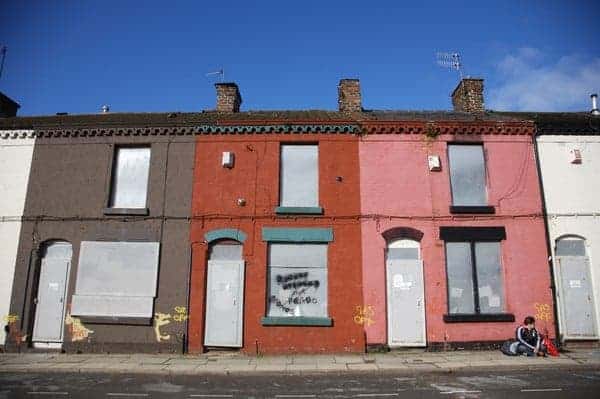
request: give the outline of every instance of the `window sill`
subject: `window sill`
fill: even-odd
[[[514,322],[516,317],[512,314],[506,313],[502,313],[500,314],[445,314],[443,317],[444,322],[449,323],[476,322]]]
[[[145,216],[149,215],[149,208],[104,208],[103,212],[105,216],[106,215],[121,216],[131,215],[140,216]]]
[[[275,214],[289,214],[296,215],[300,214],[323,215],[323,207],[293,207],[279,206],[275,208]]]
[[[109,324],[132,325],[142,325],[147,326],[152,325],[152,318],[138,317],[126,317],[94,316],[77,316],[81,321],[82,323],[91,324]]]
[[[455,214],[495,214],[495,208],[492,206],[450,206],[450,213]]]
[[[263,317],[261,320],[261,324],[264,326],[320,326],[329,327],[333,325],[333,320],[328,317]]]

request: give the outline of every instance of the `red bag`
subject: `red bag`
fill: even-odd
[[[545,337],[544,336],[543,343],[546,346],[547,352],[550,356],[558,357],[559,355],[559,351],[549,338]]]

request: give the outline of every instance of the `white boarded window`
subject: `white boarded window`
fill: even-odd
[[[448,288],[449,314],[499,314],[504,312],[504,299],[503,276],[500,255],[500,242],[446,242],[446,253]]]
[[[269,244],[269,291],[267,303],[267,316],[272,317],[327,317],[327,244],[274,244]]]
[[[115,208],[146,208],[146,204],[151,150],[149,147],[121,147],[116,149],[112,182],[111,193],[110,207]]]
[[[453,205],[458,206],[487,206],[486,179],[483,145],[456,145],[448,145],[452,198]]]
[[[318,207],[318,145],[281,145],[281,151],[280,192],[280,206],[285,207]]]
[[[75,316],[104,317],[152,318],[153,301],[157,293],[157,285],[159,254],[159,242],[104,242],[82,241],[80,250],[75,291],[72,300],[71,314]]]

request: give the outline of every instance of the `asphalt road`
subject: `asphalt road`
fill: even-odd
[[[87,399],[162,398],[263,398],[289,399],[310,398],[477,398],[545,398],[600,398],[600,370],[583,370],[553,369],[544,371],[480,372],[475,371],[446,373],[422,373],[406,374],[373,372],[351,373],[330,373],[307,375],[277,375],[271,374],[195,376],[141,375],[110,374],[8,373],[0,374],[0,398],[83,398]]]

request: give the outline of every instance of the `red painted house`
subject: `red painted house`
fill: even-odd
[[[361,194],[364,313],[369,317],[365,326],[368,347],[426,346],[432,348],[498,342],[514,336],[515,327],[529,314],[538,318],[538,329],[554,334],[553,305],[540,192],[533,147],[534,125],[530,122],[483,111],[483,81],[476,79],[464,79],[453,93],[454,112],[365,112],[361,124],[365,133],[359,143]]]
[[[238,112],[241,101],[237,85],[217,84],[217,110],[214,125],[199,127],[201,134],[197,137],[191,223],[192,258],[189,315],[189,351],[200,352],[211,348],[230,347],[251,354],[298,352],[359,352],[365,349],[363,326],[355,321],[356,307],[362,306],[362,280],[358,137],[358,126],[343,112]]]

